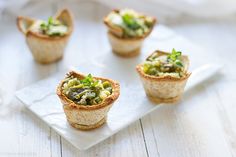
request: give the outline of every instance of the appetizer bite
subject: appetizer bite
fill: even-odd
[[[129,57],[138,55],[140,52],[141,46],[143,42],[143,41],[151,32],[156,22],[156,20],[154,17],[146,16],[133,10],[129,9],[124,9],[122,10],[115,10],[110,13],[104,18],[104,22],[108,29],[108,35],[109,41],[112,47],[113,52],[117,54],[125,57]]]
[[[106,122],[107,114],[115,100],[119,97],[120,91],[119,83],[110,79],[103,78],[99,77],[94,77],[90,74],[86,76],[74,71],[72,71],[67,74],[65,79],[61,82],[57,88],[57,94],[63,104],[63,108],[67,118],[68,122],[74,127],[83,130],[87,130],[96,128],[100,126]]]
[[[180,100],[184,90],[184,88],[188,79],[191,74],[192,73],[188,72],[189,60],[187,56],[182,55],[182,52],[174,50],[173,48],[172,53],[163,52],[158,50],[153,53],[148,57],[144,63],[140,64],[136,67],[136,69],[140,77],[144,87],[147,96],[152,100],[159,103],[160,102],[169,102],[171,103]]]
[[[71,15],[67,9],[64,9],[59,12],[55,17],[50,17],[49,16],[48,21],[39,20],[21,16],[17,17],[17,25],[20,31],[25,35],[28,46],[31,51],[34,58],[37,61],[44,64],[51,63],[61,59],[63,56],[63,54],[69,38],[72,32],[73,28],[73,23]]]

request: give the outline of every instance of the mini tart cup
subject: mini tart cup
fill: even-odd
[[[68,32],[65,35],[61,36],[51,36],[45,35],[35,32],[30,29],[31,27],[38,20],[26,17],[18,16],[17,19],[17,25],[19,30],[24,34],[26,38],[26,42],[35,60],[40,63],[45,64],[51,63],[60,60],[63,56],[65,49],[66,46],[70,36],[73,30],[73,20],[70,12],[66,9],[62,10],[56,14],[55,19],[57,19],[61,21],[66,24],[68,28]]]
[[[187,56],[182,56],[182,60],[185,66],[186,73],[185,76],[181,77],[182,78],[177,78],[169,76],[163,76],[161,77],[148,75],[144,73],[142,68],[142,64],[136,65],[136,69],[139,75],[145,91],[149,99],[154,102],[159,103],[171,103],[178,102],[181,98],[182,94],[183,94],[186,83],[191,73],[187,72],[189,64],[189,60]],[[168,53],[157,50],[153,53],[157,53],[160,55],[166,55],[170,53]]]
[[[152,27],[149,30],[149,31],[142,36],[139,37],[127,38],[122,37],[123,33],[123,31],[120,27],[112,25],[108,19],[108,17],[105,17],[104,19],[104,23],[107,27],[108,29],[108,33],[107,33],[110,45],[111,45],[112,49],[113,52],[118,55],[124,57],[130,57],[137,56],[140,52],[144,39],[149,36],[150,32],[151,33],[156,22],[156,20],[157,19],[153,18],[154,22]],[[119,12],[119,10],[114,10],[111,12]]]
[[[119,96],[120,92],[120,87],[118,82],[112,81],[114,80],[98,77],[94,77],[95,79],[99,79],[105,81],[107,81],[111,83],[113,89],[113,93],[105,99],[104,99],[102,103],[94,105],[78,105],[68,98],[66,96],[62,91],[62,87],[64,83],[63,79],[57,88],[57,94],[59,97],[63,105],[63,107],[67,120],[72,127],[82,130],[88,130],[100,127],[102,125],[106,122],[107,114],[113,104]],[[78,78],[83,79],[85,76],[77,72],[73,71],[72,71],[67,74],[67,76],[73,76]]]

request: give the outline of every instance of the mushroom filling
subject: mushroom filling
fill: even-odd
[[[124,9],[116,12],[113,12],[108,15],[108,19],[112,25],[120,27],[123,31],[123,37],[138,37],[142,36],[150,31],[154,24],[154,18],[142,15],[138,13],[133,10],[128,9]]]
[[[102,101],[110,95],[112,94],[112,86],[110,82],[97,79],[93,78],[91,74],[89,74],[83,79],[81,79],[71,76],[67,78],[66,79],[62,87],[62,90],[65,95],[71,100],[75,102],[76,104],[81,105],[93,105],[101,103]]]
[[[47,22],[44,21],[40,22],[40,26],[39,29],[40,33],[51,36],[62,36],[66,34],[68,30],[67,26],[65,25],[60,21],[56,19],[54,19],[51,17],[49,17]]]
[[[156,76],[169,76],[177,78],[179,78],[183,77],[186,73],[184,65],[181,59],[181,57],[182,53],[179,51],[174,50],[176,49],[172,49],[172,53],[168,55],[159,55],[158,53],[154,53],[154,54],[147,58],[142,67],[145,74]]]

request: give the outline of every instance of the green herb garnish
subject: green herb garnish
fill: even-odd
[[[136,18],[130,14],[127,13],[123,15],[122,18],[124,22],[127,26],[129,28],[135,30],[141,27],[138,23]]]
[[[58,20],[54,19],[51,17],[49,17],[47,22],[42,22],[40,25],[40,29],[44,35],[45,34],[51,36],[61,36],[65,34],[66,34],[67,30],[67,27]]]
[[[75,78],[71,76],[72,77],[67,78],[67,79],[63,85],[63,92],[66,96],[77,104],[80,105],[92,105],[100,103],[107,97],[112,94],[112,87],[110,83],[111,82],[99,80],[93,78],[91,74],[90,74],[85,77],[86,78],[81,79]]]
[[[153,18],[151,17],[145,16],[138,13],[132,10],[128,9],[123,9],[118,12],[114,12],[109,15],[108,17],[113,24],[119,27],[123,30],[123,36],[126,37],[138,37],[142,36],[149,31],[150,31],[151,27],[153,27],[154,23],[155,23]]]
[[[149,75],[160,76],[165,76],[167,75],[175,77],[182,77],[184,74],[184,66],[181,59],[182,52],[181,51],[177,51],[174,49],[172,49],[172,53],[168,55],[158,55],[158,52],[147,58],[143,65],[143,72]]]
[[[168,58],[169,62],[171,62],[177,65],[178,66],[183,67],[183,65],[180,59],[182,52],[180,51],[176,51],[173,47],[172,52],[169,56],[168,54]]]
[[[53,25],[55,23],[52,17],[49,17],[48,20],[48,25]]]

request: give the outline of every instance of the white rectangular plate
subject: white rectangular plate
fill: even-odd
[[[82,131],[72,128],[67,122],[62,108],[62,104],[56,94],[56,87],[60,80],[64,78],[65,72],[59,73],[45,80],[41,81],[18,91],[17,90],[16,96],[25,104],[27,108],[35,114],[63,137],[80,150],[85,150],[111,136],[123,128],[161,106],[151,103],[146,96],[138,76],[135,70],[135,66],[143,60],[148,54],[143,54],[135,58],[127,59],[120,58],[109,52],[105,55],[101,55],[95,59],[76,67],[77,70],[86,74],[90,73],[97,76],[107,77],[119,81],[121,86],[121,92],[120,96],[111,109],[108,114],[107,123],[101,127],[90,131]],[[211,64],[201,66],[195,70],[192,71],[192,75],[187,84],[186,91],[191,88],[214,75],[220,68],[218,65]],[[159,34],[158,38],[163,38],[162,47],[167,48],[168,46],[168,41],[173,42],[173,33],[163,28],[159,27]],[[157,40],[155,34],[150,38],[154,41]],[[171,34],[171,38],[169,41],[165,37]],[[181,39],[175,37],[179,42]],[[185,40],[180,42],[182,42],[186,44]]]

